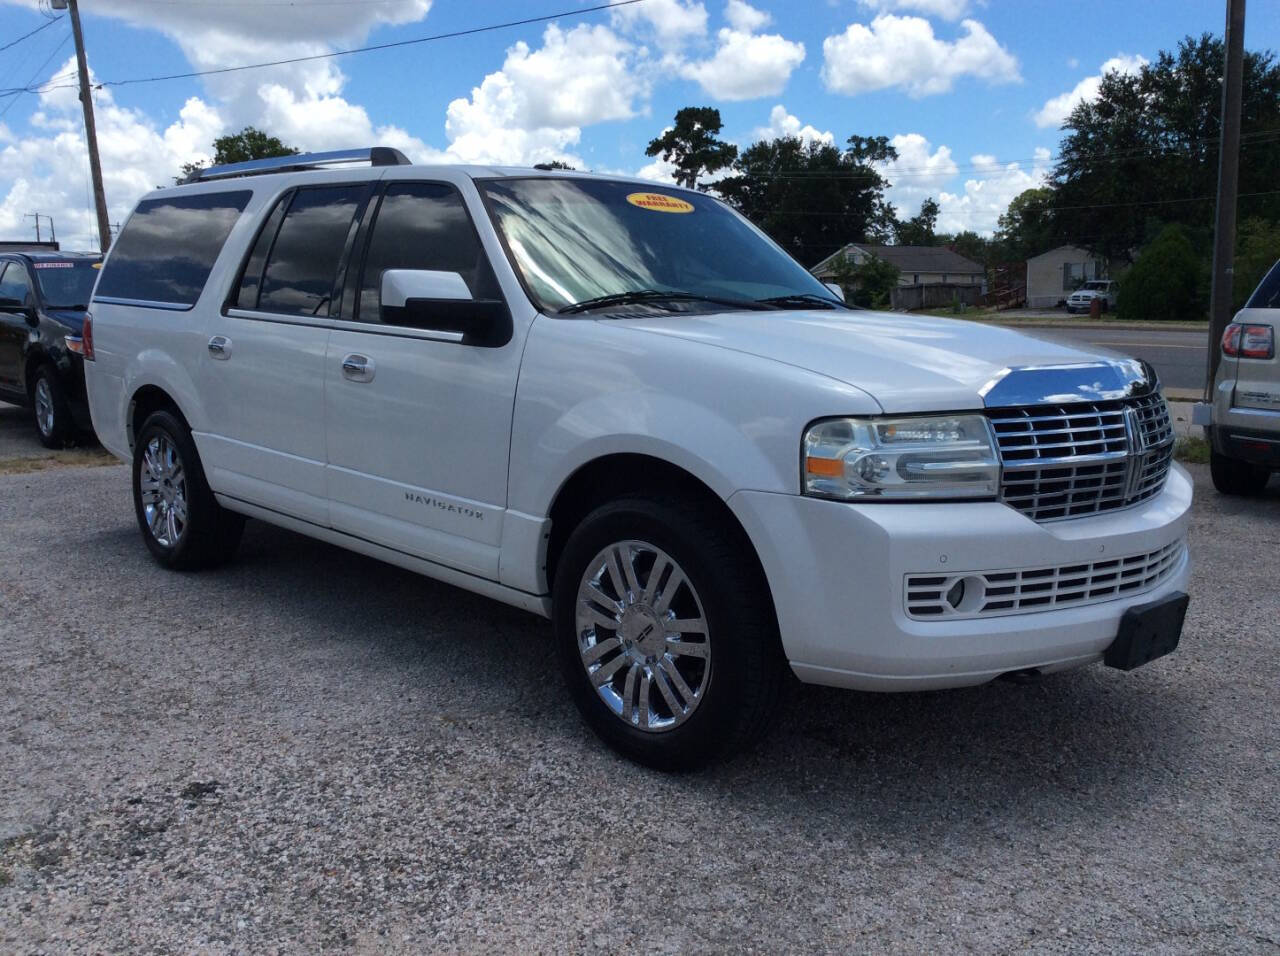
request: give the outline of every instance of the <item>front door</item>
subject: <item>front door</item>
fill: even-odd
[[[0,393],[8,393],[9,398],[20,397],[23,391],[22,366],[25,344],[31,332],[26,316],[18,312],[0,312]],[[0,261],[0,298],[14,299],[21,303],[34,304],[30,280],[24,265],[11,260],[7,262]]]
[[[475,298],[501,298],[497,283],[461,196],[453,185],[425,182],[391,182],[379,198],[370,231],[362,239],[366,254],[346,321],[331,331],[326,355],[325,406],[328,440],[327,484],[332,527],[394,549],[495,580],[506,497],[510,429],[520,353],[518,340],[495,347],[462,345],[457,334],[382,323],[378,298],[382,273],[388,269],[425,269],[460,273]]]
[[[341,287],[340,270],[354,235],[357,220],[373,188],[369,183],[301,187],[283,196],[268,217],[248,257],[238,289],[225,313],[217,315],[206,330],[209,352],[202,357],[203,393],[209,398],[209,420],[217,426],[214,433],[199,437],[210,445],[210,485],[217,492],[324,526],[329,519],[325,485],[325,372],[331,310]]]

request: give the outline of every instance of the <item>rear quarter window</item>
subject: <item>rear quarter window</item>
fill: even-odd
[[[150,199],[140,203],[111,250],[95,293],[95,299],[111,299],[185,307],[194,305],[231,230],[253,193],[244,190]]]
[[[1280,309],[1280,262],[1277,262],[1263,279],[1246,304],[1247,308],[1263,309],[1262,308]]]

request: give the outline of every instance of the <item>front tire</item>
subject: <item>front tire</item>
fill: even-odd
[[[161,566],[176,570],[193,570],[223,563],[233,555],[243,531],[244,518],[219,506],[208,486],[190,431],[182,421],[169,411],[157,411],[148,416],[139,432],[133,451],[132,484],[136,516],[147,547]]]
[[[773,606],[762,572],[742,535],[689,502],[632,497],[604,504],[589,514],[569,536],[555,571],[553,598],[557,652],[569,692],[589,726],[615,750],[645,765],[665,770],[693,770],[754,742],[766,730],[775,711],[785,672]]]
[[[1265,468],[1220,454],[1215,449],[1210,456],[1211,475],[1215,488],[1222,494],[1237,496],[1250,496],[1260,494],[1269,482],[1270,471]]]
[[[31,387],[31,401],[33,417],[41,443],[49,449],[60,449],[67,446],[75,432],[72,414],[56,372],[50,365],[38,365]]]

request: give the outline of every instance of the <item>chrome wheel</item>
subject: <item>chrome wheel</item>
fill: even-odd
[[[37,380],[34,390],[34,410],[37,426],[43,435],[47,437],[53,434],[56,419],[54,402],[50,385],[46,377],[42,374]]]
[[[174,444],[166,436],[154,435],[148,442],[143,453],[139,478],[139,489],[147,527],[156,542],[165,547],[177,546],[186,528],[188,510],[185,472],[181,459]]]
[[[675,728],[688,719],[705,696],[711,673],[711,647],[708,627],[700,598],[680,566],[660,548],[642,541],[630,540],[613,544],[599,552],[586,568],[579,585],[575,614],[579,653],[586,672],[599,697],[619,719],[643,731],[660,732]]]

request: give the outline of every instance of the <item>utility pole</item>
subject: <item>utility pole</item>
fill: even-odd
[[[1224,37],[1225,55],[1221,115],[1221,130],[1211,291],[1206,400],[1212,401],[1214,381],[1220,360],[1220,341],[1231,316],[1237,205],[1245,14],[1245,0],[1227,0],[1226,28]]]
[[[40,219],[47,219],[50,224],[51,241],[56,242],[56,233],[54,227],[54,221],[52,216],[37,212],[29,214],[24,214],[23,218],[31,218],[35,220],[36,238],[37,243],[41,241],[40,224]]]
[[[75,42],[79,80],[80,99],[82,103],[99,237],[100,251],[106,253],[111,241],[110,230],[99,156],[87,61],[78,9],[77,0],[51,0],[52,9],[69,9]]]

